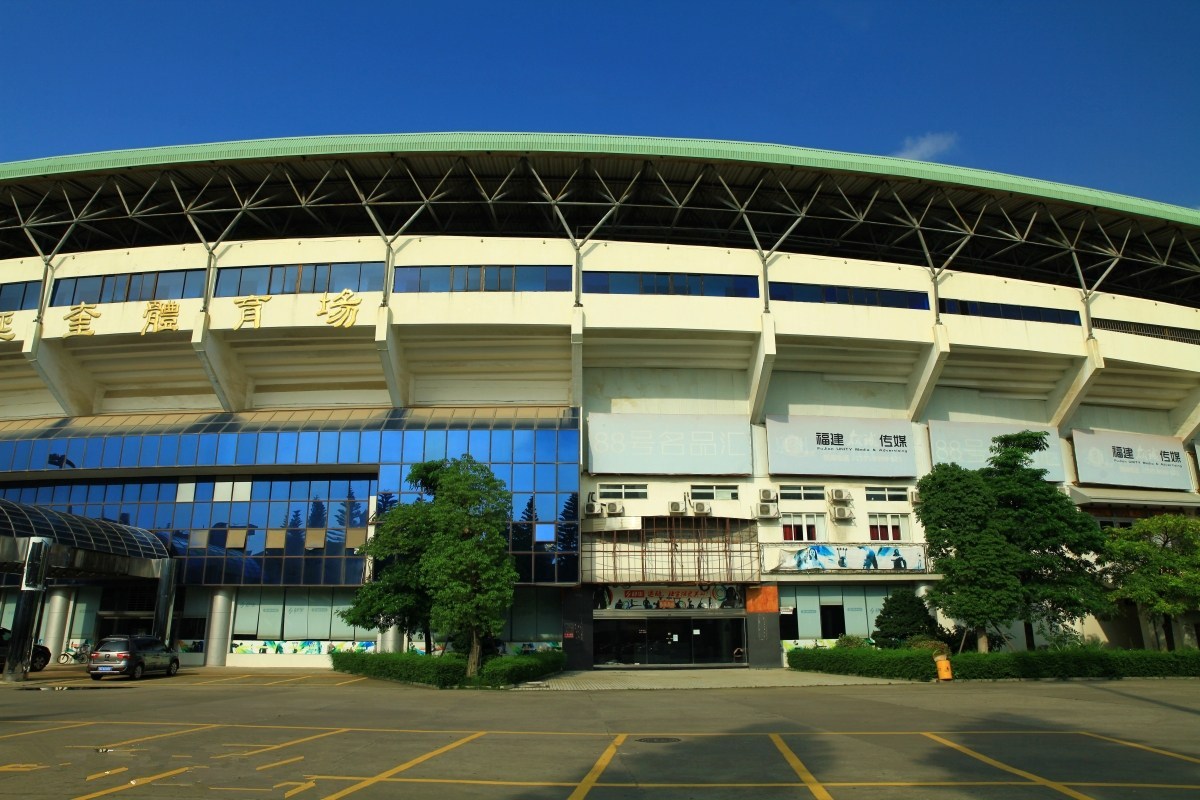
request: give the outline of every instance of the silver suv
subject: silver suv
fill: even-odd
[[[99,680],[106,675],[126,675],[135,681],[148,672],[162,672],[169,676],[177,674],[179,667],[178,655],[164,644],[162,640],[154,637],[135,635],[131,636],[112,636],[103,639],[91,653],[87,670],[93,680]]]

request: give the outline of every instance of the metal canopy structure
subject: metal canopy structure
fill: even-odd
[[[59,545],[75,550],[134,559],[169,559],[170,555],[162,541],[149,531],[109,521],[61,513],[38,507],[0,499],[0,538],[20,538],[43,537]],[[71,564],[63,565],[50,564],[50,574],[62,577],[73,577],[72,565],[80,566],[82,572],[90,574],[96,570],[86,569],[78,559],[72,559]],[[3,571],[20,571],[21,563],[13,570],[9,559],[3,559]]]
[[[71,252],[198,242],[210,252],[223,241],[334,236],[379,236],[390,248],[401,236],[450,235],[566,238],[579,252],[586,243],[605,239],[746,249],[756,252],[768,269],[773,254],[795,253],[926,266],[935,275],[950,268],[1073,287],[1086,294],[1103,291],[1200,307],[1200,212],[1098,191],[962,168],[790,147],[693,140],[529,134],[413,134],[276,140],[130,151],[0,164],[0,258],[40,257],[50,268],[59,256]]]

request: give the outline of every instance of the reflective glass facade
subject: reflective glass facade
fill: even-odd
[[[223,268],[218,269],[214,297],[256,296],[337,292],[348,290],[354,292],[368,292],[383,291],[385,268],[384,262],[342,262],[332,263],[272,265]]]
[[[770,300],[781,301],[873,306],[920,310],[930,309],[929,298],[926,293],[905,290],[870,288],[864,287],[776,282],[769,283]]]
[[[941,298],[938,305],[942,313],[1026,321],[1044,322],[1080,326],[1081,320],[1079,312],[1072,310],[1001,303]]]
[[[395,268],[394,291],[398,293],[441,292],[566,292],[572,289],[572,268],[568,266],[550,265],[454,265],[450,266],[411,266]]]
[[[16,283],[0,284],[0,312],[4,312],[37,309],[41,284],[40,280]]]
[[[72,306],[82,302],[101,303],[132,302],[154,300],[172,300],[204,297],[205,269],[128,273],[59,279],[55,281],[50,306]]]
[[[185,564],[181,582],[196,585],[358,585],[363,580],[364,562],[353,550],[365,540],[372,497],[378,511],[417,498],[405,480],[413,463],[468,454],[489,466],[514,494],[510,547],[522,583],[573,584],[578,582],[579,433],[577,412],[560,409],[530,409],[526,416],[506,410],[459,409],[452,411],[283,412],[276,414],[179,415],[170,425],[133,416],[116,425],[94,417],[95,428],[75,419],[33,430],[21,427],[0,431],[0,472],[8,473],[0,497],[153,530]],[[118,469],[129,478],[105,478],[103,472]]]
[[[750,275],[674,273],[612,272],[588,271],[583,273],[583,289],[584,293],[639,295],[676,295],[757,298],[759,294],[758,277]]]

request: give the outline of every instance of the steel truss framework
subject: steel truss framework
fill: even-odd
[[[920,265],[936,276],[948,268],[1074,287],[1086,294],[1104,291],[1200,307],[1200,227],[1033,196],[864,173],[677,158],[516,153],[418,154],[209,162],[16,179],[0,183],[0,258],[40,256],[51,270],[59,256],[72,252],[199,242],[212,254],[226,240],[378,235],[391,248],[402,235],[453,235],[567,238],[579,253],[590,240],[609,240],[704,245],[753,250],[768,270],[774,254],[795,253]]]

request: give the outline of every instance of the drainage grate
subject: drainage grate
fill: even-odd
[[[681,741],[681,738],[669,737],[642,737],[635,740],[635,741],[643,743],[659,744],[668,743],[676,743]]]

